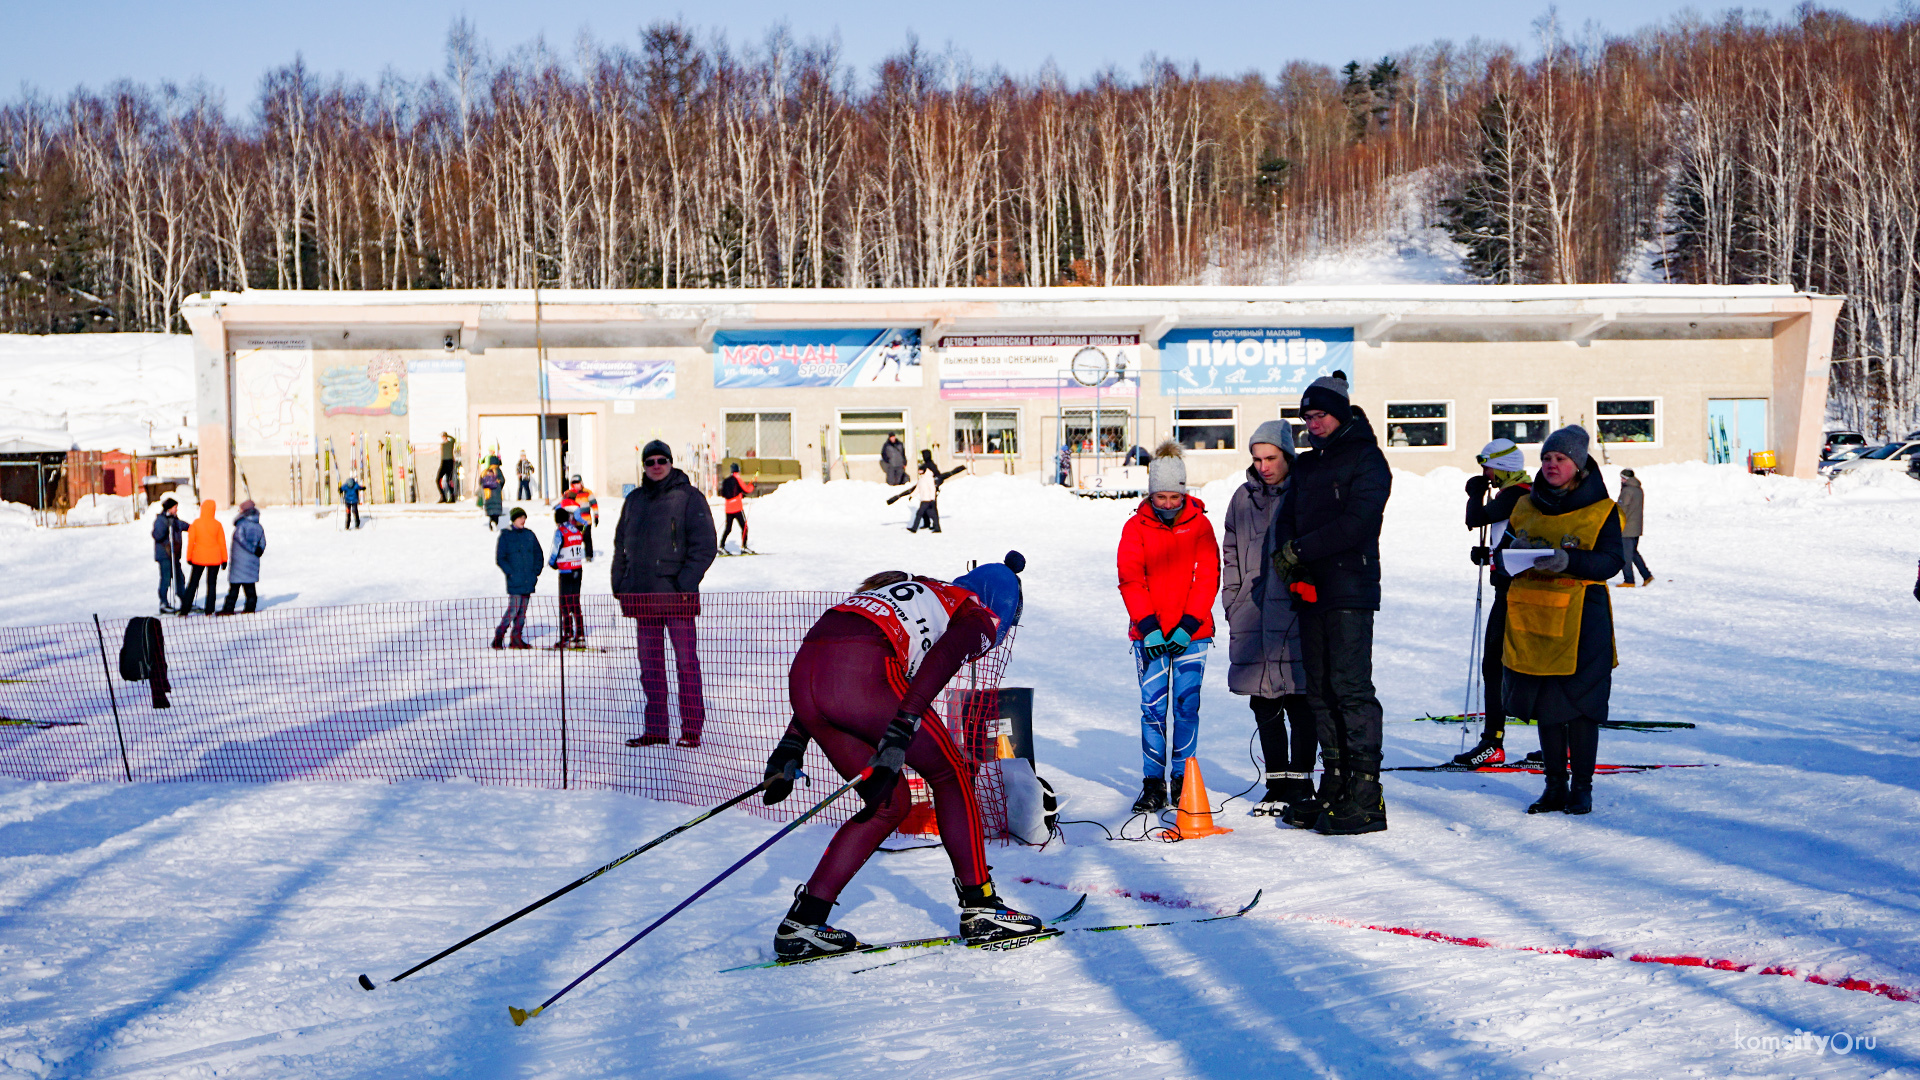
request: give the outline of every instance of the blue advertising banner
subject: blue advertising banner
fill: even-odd
[[[548,360],[545,366],[542,393],[547,399],[566,401],[594,401],[667,400],[675,397],[676,375],[673,360],[648,358],[624,360]]]
[[[722,331],[715,334],[714,386],[723,389],[750,389],[780,387],[918,387],[922,385],[921,341],[919,328]]]
[[[1161,390],[1164,395],[1202,393],[1225,394],[1299,394],[1314,380],[1337,369],[1353,373],[1353,330],[1349,327],[1333,328],[1230,328],[1173,330],[1166,334],[1160,344]]]

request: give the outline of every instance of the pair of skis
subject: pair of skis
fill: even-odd
[[[1436,765],[1416,765],[1383,768],[1382,772],[1403,771],[1478,773],[1511,773],[1544,774],[1544,764],[1539,761],[1524,760],[1517,762],[1474,766],[1449,763]],[[1674,769],[1716,767],[1716,763],[1635,764],[1600,763],[1594,766],[1595,773],[1600,775],[1629,774],[1661,769]]]
[[[1646,732],[1655,732],[1696,728],[1696,724],[1689,722],[1625,720],[1606,720],[1597,722],[1599,726],[1606,729]],[[1472,723],[1484,721],[1486,715],[1482,712],[1464,714],[1428,715],[1412,718],[1413,722]],[[1534,725],[1534,720],[1509,718],[1506,722],[1509,726],[1518,725]]]
[[[1010,938],[972,942],[958,935],[910,939],[866,945],[856,949],[795,960],[775,960],[722,969],[721,973],[796,966],[856,956],[868,956],[886,952],[935,949],[954,946],[983,951],[1007,951],[1060,937],[1069,932],[1099,933],[1214,922],[1239,918],[1245,915],[1259,903],[1263,890],[1259,890],[1252,900],[1231,914],[1188,920],[1172,920],[1090,927],[1062,927],[1082,912],[1088,894],[1081,894],[1072,906],[1040,930]],[[929,954],[919,953],[871,966],[854,969],[855,974],[895,965]]]

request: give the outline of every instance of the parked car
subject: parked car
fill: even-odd
[[[1867,444],[1865,438],[1860,432],[1843,430],[1827,432],[1821,455],[1823,461],[1833,459],[1837,451],[1847,447],[1858,447],[1865,448]],[[1909,436],[1909,438],[1915,438],[1920,436]]]
[[[1843,464],[1853,460],[1868,452],[1880,448],[1882,444],[1847,446],[1836,448],[1832,456],[1817,463],[1818,470],[1824,474],[1831,474]]]
[[[1874,448],[1840,464],[1830,471],[1834,474],[1871,470],[1902,471],[1908,470],[1910,462],[1916,455],[1920,455],[1920,440],[1902,440]]]

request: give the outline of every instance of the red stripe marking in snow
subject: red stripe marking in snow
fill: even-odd
[[[1633,953],[1623,958],[1631,962],[1783,976],[1815,984],[1871,994],[1902,1002],[1920,1001],[1920,991],[1854,977],[1831,977],[1813,973],[1803,974],[1793,968],[1776,965],[1758,967],[1754,964],[1682,954]],[[1464,937],[1433,930],[1369,924],[1336,917],[1282,913],[1280,919],[1321,923],[1468,947],[1568,956],[1594,960],[1620,958],[1614,951],[1600,948],[1507,945],[1477,937]],[[1055,883],[1031,877],[1020,877],[1019,882],[1062,890],[1124,897],[1171,908],[1208,910],[1221,915],[1229,912],[1183,898],[1167,896],[1157,892],[1137,892],[1121,888],[1086,888]]]

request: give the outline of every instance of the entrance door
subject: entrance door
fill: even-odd
[[[600,487],[597,465],[596,414],[568,414],[566,473],[568,478],[578,474],[588,489],[599,493]]]
[[[538,496],[538,415],[481,415],[479,419],[479,442],[476,459],[483,462],[489,455],[498,454],[506,482],[503,495],[511,502],[518,493],[517,464],[523,451],[536,465],[535,495]]]
[[[1718,464],[1746,464],[1750,452],[1770,449],[1767,419],[1767,399],[1710,399],[1708,405],[1708,445],[1710,462]]]

